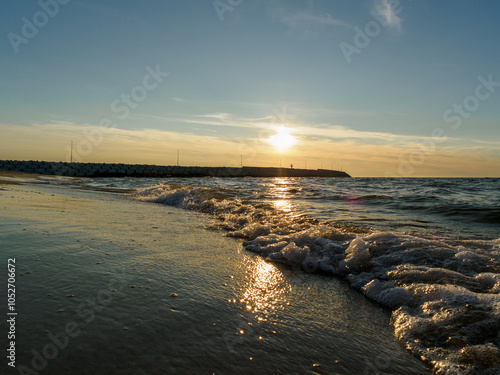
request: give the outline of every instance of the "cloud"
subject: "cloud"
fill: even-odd
[[[3,159],[22,160],[69,161],[70,142],[74,140],[73,161],[92,162],[141,163],[162,165],[175,164],[176,158],[176,150],[180,148],[184,165],[229,165],[239,158],[238,152],[239,140],[185,132],[186,133],[154,129],[138,129],[132,130],[116,128],[105,129],[89,124],[77,124],[69,122],[60,122],[44,124],[34,124],[27,126],[0,124],[0,132],[6,136],[0,139],[0,147]]]
[[[311,6],[307,9],[292,9],[288,3],[282,5],[272,5],[268,7],[269,15],[275,20],[289,27],[290,31],[300,33],[306,36],[315,36],[322,35],[326,32],[333,30],[338,27],[350,27],[346,22],[327,13],[316,11]]]
[[[318,15],[312,14],[308,12],[299,12],[294,14],[285,14],[281,16],[281,21],[285,24],[289,26],[309,25],[328,26],[349,26],[341,20],[333,18],[330,14],[322,15]]]
[[[397,15],[402,11],[402,7],[398,1],[395,5],[394,1],[386,0],[381,0],[375,7],[375,11],[381,18],[385,26],[394,30],[397,32],[401,31],[402,23],[403,19]]]
[[[342,125],[330,124],[325,123],[321,124],[313,124],[296,121],[291,116],[287,116],[288,121],[283,123],[282,119],[278,116],[270,115],[265,117],[253,118],[241,117],[233,114],[225,113],[208,113],[210,114],[194,115],[183,117],[168,117],[145,115],[141,115],[141,117],[152,117],[175,123],[181,123],[216,127],[243,128],[258,131],[273,131],[279,125],[283,125],[290,129],[295,135],[310,139],[327,138],[333,140],[339,140],[350,139],[365,143],[376,142],[388,142],[411,146],[424,141],[432,141],[432,136],[412,135],[405,135],[385,132],[363,131],[349,128]],[[454,139],[446,136],[443,140],[450,141]]]
[[[278,166],[281,158],[284,165],[307,166],[308,168],[335,167],[340,164],[351,174],[357,176],[384,176],[388,172],[397,174],[402,159],[406,160],[415,151],[421,150],[423,145],[432,143],[430,137],[354,130],[340,125],[321,124],[313,125],[295,122],[288,124],[291,136],[297,137],[297,142],[285,153],[281,153],[266,140],[277,131],[271,119],[257,119],[239,118],[233,115],[210,114],[205,118],[210,118],[219,126],[254,127],[253,131],[247,136],[228,136],[225,130],[208,136],[192,130],[182,132],[156,129],[108,129],[99,136],[99,127],[91,124],[78,124],[67,122],[31,125],[27,126],[0,124],[2,159],[63,161],[68,160],[70,141],[74,141],[73,160],[91,162],[141,163],[163,165],[176,164],[177,149],[181,149],[181,164],[205,166],[238,166],[243,158],[244,165],[263,166]],[[414,176],[498,176],[500,140],[477,140],[461,138],[448,138],[425,154],[424,160],[415,167]],[[90,153],[78,156],[89,142],[95,144]],[[232,125],[225,124],[216,117],[230,117]],[[194,124],[197,119],[192,116]]]
[[[295,116],[286,116],[287,121],[283,121],[279,116],[273,114],[265,117],[244,117],[224,112],[176,117],[159,116],[142,114],[136,117],[141,118],[153,118],[179,124],[187,124],[210,127],[214,130],[218,128],[239,128],[271,135],[280,126],[286,126],[296,136],[300,137],[304,140],[311,140],[316,141],[322,139],[333,141],[354,141],[360,144],[368,144],[377,145],[389,143],[402,149],[412,149],[423,143],[437,143],[431,135],[403,134],[362,130],[358,130],[337,124],[325,123],[312,123],[295,120]],[[478,144],[485,141],[455,137],[451,133],[445,135],[439,140],[439,144],[464,145]],[[499,141],[492,141],[490,145],[482,144],[477,147],[499,147]],[[225,130],[217,131],[219,137],[224,138],[228,134],[232,137],[234,133],[227,133]],[[352,116],[357,115],[366,116],[371,113],[345,112]],[[275,108],[274,113],[280,113]]]
[[[213,114],[195,115],[195,117],[208,118],[212,118],[217,119],[222,121],[227,120],[230,116],[230,114],[226,113],[213,113]]]

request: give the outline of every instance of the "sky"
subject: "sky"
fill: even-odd
[[[95,162],[170,165],[179,164],[205,166],[278,166],[314,169],[341,169],[356,177],[500,177],[500,22],[500,2],[492,0],[362,0],[358,1],[322,0],[185,0],[181,1],[149,0],[49,0],[31,1],[3,0],[0,5],[0,159]]]

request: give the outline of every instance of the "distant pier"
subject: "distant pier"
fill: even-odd
[[[27,161],[0,160],[0,170],[13,171],[46,175],[52,175],[76,177],[157,177],[161,178],[170,177],[352,177],[345,172],[333,170],[321,169],[314,170],[306,169],[263,167],[207,167],[185,166],[166,166],[131,164],[95,163],[71,163],[61,162]]]

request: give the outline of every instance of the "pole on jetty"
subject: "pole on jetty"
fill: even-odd
[[[71,147],[70,160],[71,164],[72,162],[72,157],[73,145],[73,141],[71,141]]]
[[[175,165],[179,166],[179,151],[181,150],[177,149],[177,164]]]

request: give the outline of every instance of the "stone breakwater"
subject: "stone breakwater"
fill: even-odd
[[[76,177],[351,177],[346,173],[341,171],[320,169],[316,170],[287,168],[261,167],[223,167],[167,166],[128,164],[96,163],[71,163],[61,162],[27,161],[0,160],[0,170],[13,171],[46,175],[54,175]]]

